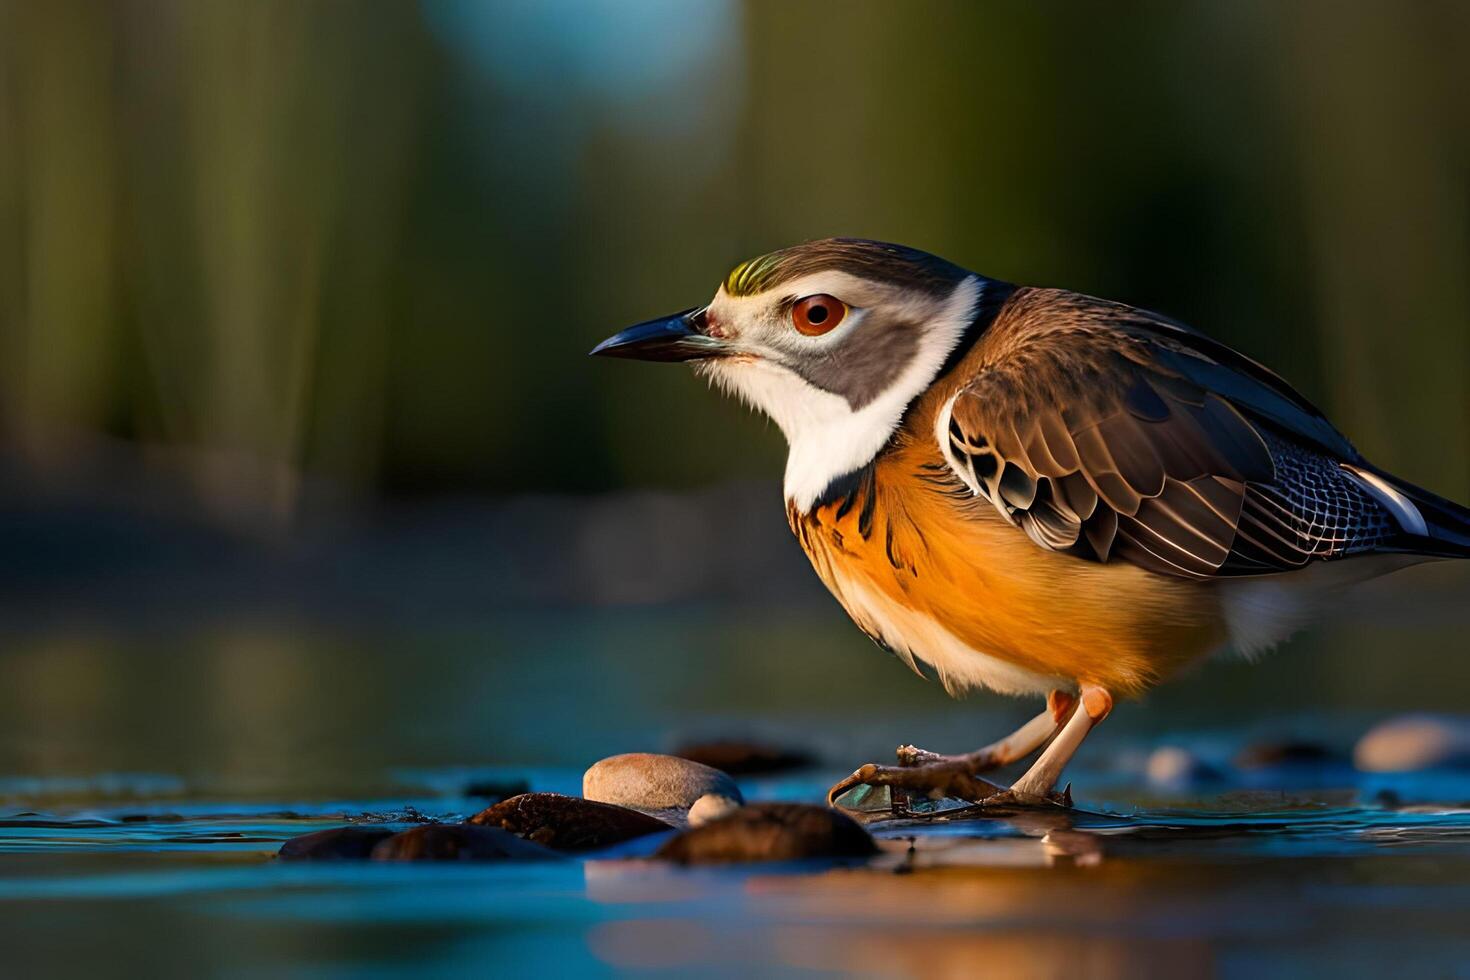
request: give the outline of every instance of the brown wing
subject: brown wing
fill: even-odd
[[[1212,371],[1230,371],[1237,388],[1265,384],[1181,342],[1189,333],[1152,333],[1146,313],[1070,294],[1033,290],[1017,298],[1018,308],[998,319],[981,352],[982,370],[952,398],[941,444],[960,479],[1043,547],[1100,561],[1125,560],[1157,572],[1194,578],[1279,571],[1375,546],[1395,532],[1382,508],[1323,450],[1322,439],[1294,442],[1285,426],[1253,418],[1230,398],[1179,369],[1181,358],[1197,358]],[[1280,404],[1305,413],[1309,403],[1290,401],[1282,395]],[[1309,425],[1335,434],[1317,412]]]

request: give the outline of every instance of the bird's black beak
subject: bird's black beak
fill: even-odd
[[[704,308],[693,308],[677,314],[644,322],[628,328],[603,341],[591,350],[590,355],[637,359],[651,361],[684,361],[721,356],[729,351],[725,343],[704,333]]]

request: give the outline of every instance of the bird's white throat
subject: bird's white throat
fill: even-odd
[[[980,292],[980,279],[970,275],[943,302],[923,319],[923,335],[909,364],[882,393],[856,411],[843,397],[816,387],[790,369],[762,358],[735,358],[705,362],[704,370],[713,381],[771,417],[788,440],[789,452],[784,481],[785,497],[805,514],[834,479],[868,464],[888,442],[909,405],[932,383],[974,317]]]

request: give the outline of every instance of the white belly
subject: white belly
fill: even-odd
[[[852,618],[870,635],[878,639],[922,676],[915,661],[923,661],[933,667],[946,691],[955,696],[976,688],[986,688],[1000,693],[1013,695],[1046,694],[1052,690],[1074,688],[1076,683],[1069,679],[1038,674],[972,648],[927,615],[910,609],[852,579],[838,582],[834,591]]]

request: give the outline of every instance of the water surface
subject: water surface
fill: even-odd
[[[901,740],[949,751],[971,747],[1025,718],[1031,705],[983,696],[955,703],[863,642],[839,616],[778,609],[728,615],[697,609],[502,617],[452,630],[318,632],[267,622],[189,633],[53,633],[14,641],[0,654],[9,684],[0,687],[0,941],[5,975],[302,976],[564,975],[653,972],[665,975],[1120,976],[1466,975],[1470,941],[1470,775],[1450,771],[1386,777],[1355,772],[1346,755],[1354,737],[1383,712],[1344,702],[1314,707],[1297,681],[1331,665],[1308,649],[1257,665],[1219,664],[1118,712],[1087,744],[1070,771],[1077,809],[874,824],[885,853],[861,864],[675,870],[644,859],[654,840],[583,860],[544,865],[278,864],[273,856],[285,838],[330,826],[460,819],[484,805],[463,793],[477,779],[527,779],[534,789],[576,793],[583,767],[609,752],[667,749],[686,736],[749,733],[815,753],[818,770],[741,782],[749,799],[820,800],[827,784],[861,761],[884,761]],[[1317,763],[1242,770],[1231,763],[1243,746],[1283,736],[1324,746]],[[1149,781],[1146,760],[1162,744],[1187,749],[1216,774],[1174,786]]]

